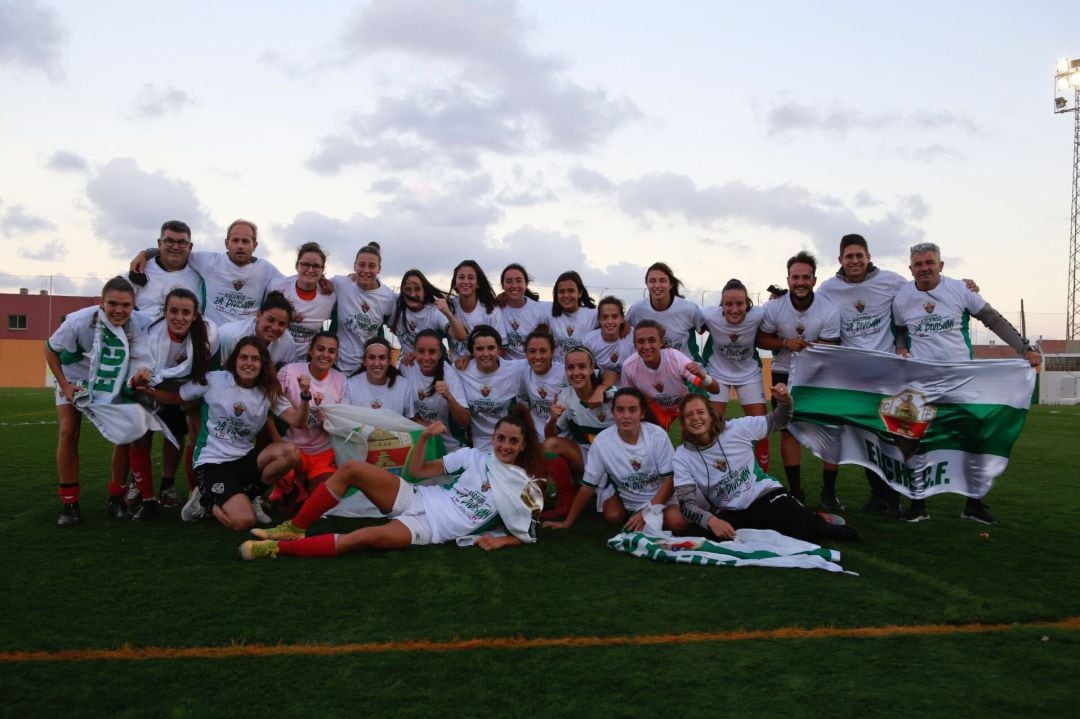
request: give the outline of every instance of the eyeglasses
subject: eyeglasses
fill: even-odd
[[[184,247],[191,243],[187,240],[183,239],[167,238],[161,238],[159,241],[166,246],[173,247]]]
[[[298,269],[310,271],[321,270],[324,266],[320,264],[315,264],[304,262],[298,262],[297,265]]]

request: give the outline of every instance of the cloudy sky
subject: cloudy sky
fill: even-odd
[[[162,220],[185,219],[198,249],[220,249],[227,223],[242,216],[260,224],[260,253],[290,273],[298,244],[314,239],[330,251],[332,273],[346,271],[357,248],[373,239],[384,247],[383,279],[392,286],[414,265],[444,282],[456,261],[474,257],[494,276],[509,261],[523,262],[543,287],[564,269],[579,269],[592,289],[640,297],[645,265],[668,260],[698,301],[713,302],[726,279],[739,276],[756,292],[784,278],[784,259],[803,248],[822,258],[821,279],[835,270],[838,239],[848,231],[866,235],[878,264],[906,273],[906,247],[928,240],[942,245],[948,275],[976,277],[986,298],[1014,321],[1024,298],[1031,336],[1063,334],[1073,118],[1052,114],[1053,62],[1080,53],[1080,2],[720,2],[382,0],[308,3],[280,0],[175,3],[0,0],[0,290],[28,287],[92,293],[137,250],[153,243]]]

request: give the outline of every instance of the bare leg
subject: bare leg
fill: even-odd
[[[344,497],[349,486],[355,487],[368,497],[380,511],[387,513],[391,511],[396,500],[400,486],[400,478],[384,469],[367,463],[352,461],[340,468],[326,480],[327,487],[339,497]]]
[[[404,524],[396,520],[392,520],[385,524],[377,526],[361,528],[350,533],[337,536],[337,550],[338,554],[350,553],[367,549],[384,550],[396,550],[405,549],[411,546],[412,533]]]
[[[664,507],[663,514],[663,527],[669,531],[674,532],[679,532],[683,531],[689,526],[689,522],[682,513],[678,505],[672,505]]]
[[[226,527],[238,531],[246,531],[255,526],[255,518],[250,499],[245,494],[241,493],[232,496],[220,506],[213,505],[213,513],[220,523]]]
[[[622,525],[627,520],[627,512],[623,504],[618,496],[614,496],[603,503],[602,508],[603,519],[610,524]]]
[[[56,409],[58,418],[58,441],[56,457],[58,475],[60,484],[77,484],[79,480],[79,470],[80,466],[78,449],[81,427],[81,413],[72,405],[58,405]]]
[[[299,450],[290,442],[280,442],[269,445],[258,454],[257,463],[259,468],[261,481],[267,485],[272,485],[291,470],[299,468],[301,459]]]

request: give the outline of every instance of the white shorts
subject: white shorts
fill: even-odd
[[[725,404],[729,401],[731,390],[734,389],[738,398],[740,405],[744,406],[754,404],[765,404],[765,397],[763,385],[760,380],[754,383],[733,386],[728,384],[719,383],[719,392],[714,394],[710,393],[710,400],[714,402],[720,402]]]
[[[64,397],[59,384],[59,383],[54,385],[55,406],[69,405],[72,403]],[[85,386],[85,380],[77,380],[73,381],[69,380],[69,383],[76,385],[77,387],[81,387]]]
[[[416,486],[399,477],[399,489],[393,506],[388,515],[389,518],[399,521],[409,529],[412,536],[411,545],[425,545],[431,542],[431,528],[427,520],[423,499]]]
[[[604,503],[617,494],[614,486],[611,482],[607,482],[600,488],[596,489],[596,507],[598,512],[602,512]],[[647,501],[639,506],[627,506],[626,501],[621,499],[626,510],[630,513],[632,513],[645,508],[652,500]],[[665,505],[666,506],[678,505],[674,493]]]

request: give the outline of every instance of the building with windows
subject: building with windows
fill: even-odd
[[[27,289],[21,289],[18,294],[0,294],[0,387],[43,387],[52,385],[52,379],[44,360],[44,343],[68,313],[100,302],[100,297],[65,296],[53,295],[44,290],[37,294],[30,294]]]

